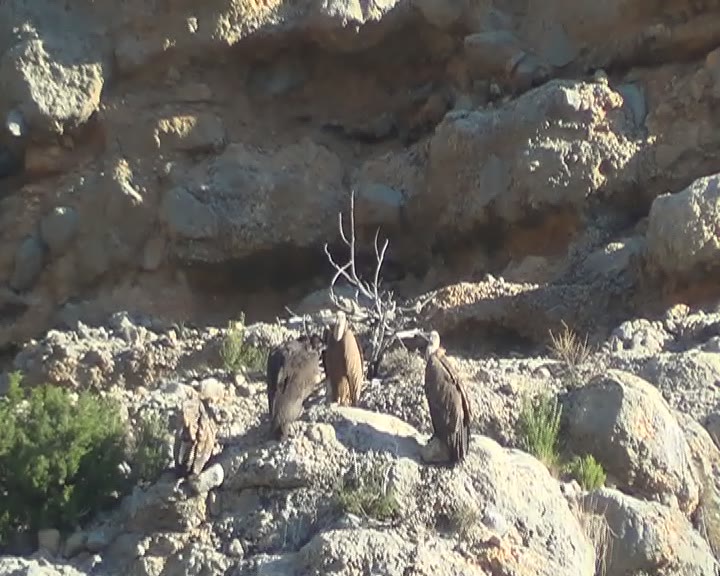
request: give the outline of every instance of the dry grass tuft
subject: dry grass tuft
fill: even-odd
[[[606,519],[605,512],[599,513],[583,503],[579,503],[571,507],[573,512],[595,550],[595,576],[606,576],[611,560],[614,539],[617,537],[612,531]]]
[[[588,337],[581,338],[562,320],[562,331],[556,335],[551,329],[549,332],[551,343],[549,347],[550,351],[555,358],[563,362],[569,367],[575,367],[583,364],[589,359],[593,352],[592,348],[588,343]]]

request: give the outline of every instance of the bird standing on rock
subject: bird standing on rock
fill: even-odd
[[[302,412],[303,403],[317,385],[320,374],[320,356],[323,345],[319,336],[313,335],[287,341],[274,348],[268,356],[266,368],[268,407],[271,420],[270,427],[272,436],[277,439],[287,436],[289,424],[297,419]]]
[[[347,324],[346,314],[338,310],[335,323],[328,335],[324,357],[324,365],[330,388],[330,401],[343,405],[356,406],[359,401],[364,379],[363,352],[354,334]]]
[[[183,404],[178,428],[176,432],[173,452],[176,472],[180,477],[196,476],[200,474],[212,455],[216,443],[217,427],[204,401],[198,397],[194,397]]]
[[[438,332],[434,330],[429,333],[426,355],[427,360],[425,372],[425,393],[429,406],[434,433],[433,437],[440,441],[447,447],[451,463],[455,464],[461,462],[467,454],[470,436],[470,424],[472,417],[471,406],[464,385],[455,369],[446,356],[444,348],[440,346],[440,337]]]

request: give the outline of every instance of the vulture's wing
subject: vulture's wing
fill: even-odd
[[[266,367],[267,396],[268,398],[268,410],[271,414],[274,399],[277,389],[280,370],[284,364],[286,351],[284,345],[279,345],[272,350],[268,356]]]
[[[455,387],[457,388],[461,398],[463,414],[463,424],[469,428],[473,416],[471,403],[464,383],[460,378],[457,370],[444,352],[438,355],[438,359],[449,374]]]
[[[465,420],[468,408],[466,398],[462,390],[458,377],[453,368],[445,359],[435,353],[427,362],[425,377],[425,389],[435,434],[446,443],[450,451],[453,461],[458,461],[464,457],[467,448],[468,440],[467,427],[470,423]]]
[[[176,432],[174,447],[174,455],[175,467],[180,471],[186,473],[191,470],[194,459],[197,442],[198,428],[200,413],[200,403],[198,399],[185,401],[181,409],[179,426]]]
[[[353,332],[348,328],[343,337],[342,344],[346,368],[346,372],[350,389],[349,391],[352,404],[357,405],[364,380],[363,365],[363,354],[358,341]]]
[[[278,387],[271,413],[272,421],[272,431],[281,432],[285,425],[297,419],[301,415],[303,402],[312,391],[316,382],[316,378],[319,368],[317,352],[304,347],[292,350],[285,363],[280,369],[278,377]]]
[[[330,382],[334,385],[343,377],[344,371],[343,349],[340,342],[335,341],[333,338],[329,338],[326,348],[324,356],[326,375]]]
[[[200,474],[212,455],[216,440],[217,430],[215,423],[203,404],[201,402],[196,443],[194,453],[194,459],[192,463],[192,472],[195,474]]]

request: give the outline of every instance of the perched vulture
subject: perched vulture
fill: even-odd
[[[344,312],[340,311],[336,315],[336,321],[328,336],[323,361],[330,388],[330,401],[343,405],[357,405],[360,397],[364,379],[363,352],[353,332],[347,325],[347,320]]]
[[[447,446],[452,464],[460,463],[465,457],[468,449],[470,434],[470,424],[472,416],[470,403],[465,388],[456,371],[445,354],[445,350],[440,345],[440,338],[438,332],[433,329],[428,338],[429,342],[426,353],[427,359],[425,374],[425,391],[430,411],[435,437]]]
[[[179,476],[192,476],[200,474],[212,455],[216,440],[217,427],[205,403],[200,398],[196,397],[187,401],[183,404],[178,428],[176,432],[173,452],[175,463],[175,468]]]
[[[271,422],[271,435],[277,439],[287,436],[287,426],[298,418],[302,412],[303,403],[317,385],[320,374],[320,354],[322,347],[322,340],[316,334],[310,337],[306,336],[285,342],[274,348],[268,357],[266,369],[268,406]]]

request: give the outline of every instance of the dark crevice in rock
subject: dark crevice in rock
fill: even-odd
[[[181,265],[192,287],[200,293],[212,293],[254,291],[264,289],[268,291],[282,290],[306,282],[327,272],[328,265],[325,257],[321,250],[300,248],[288,244],[271,250],[259,251],[245,258],[228,260],[218,263],[189,263]]]
[[[538,342],[499,322],[485,322],[468,320],[447,333],[443,333],[443,341],[445,346],[455,351],[460,350],[469,358],[485,358],[489,356],[504,357],[527,357],[539,354],[547,350],[544,342]]]

